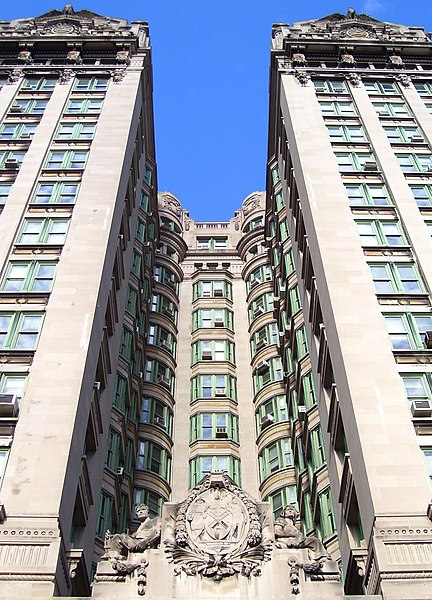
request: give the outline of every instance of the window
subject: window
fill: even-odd
[[[252,337],[251,344],[251,351],[253,356],[259,351],[266,347],[270,346],[268,345],[278,344],[278,331],[276,322],[275,323],[267,324],[256,331]]]
[[[111,469],[115,471],[119,467],[120,461],[120,457],[121,435],[110,427],[108,433],[107,447],[105,464]]]
[[[154,281],[167,285],[171,288],[177,293],[178,293],[179,282],[178,278],[175,273],[166,267],[157,265],[154,269]]]
[[[13,102],[9,112],[16,114],[34,114],[39,115],[43,114],[47,105],[48,100],[28,99],[18,99]]]
[[[411,402],[417,400],[432,400],[432,381],[430,373],[423,373],[419,374],[411,373],[401,374],[407,398]]]
[[[140,422],[155,425],[165,430],[170,435],[172,434],[173,414],[171,410],[161,401],[152,397],[146,396],[143,397]]]
[[[254,381],[254,392],[257,393],[262,387],[271,382],[281,381],[283,378],[283,373],[281,360],[278,356],[265,361],[261,361],[256,365],[253,377]]]
[[[98,114],[101,112],[103,101],[102,99],[79,98],[69,99],[65,112],[67,114]]]
[[[40,182],[38,183],[32,199],[32,203],[48,204],[46,203],[75,204],[79,186],[79,182],[61,181],[56,182]]]
[[[256,413],[256,417],[257,433],[259,434],[264,428],[273,423],[283,422],[288,420],[288,414],[286,396],[281,395],[279,396],[275,396],[265,402],[261,405]]]
[[[413,313],[384,315],[393,350],[425,350],[424,339],[426,331],[432,331],[432,315]]]
[[[238,443],[238,417],[230,412],[217,412],[215,413],[199,413],[191,417],[191,442],[202,439],[204,440],[213,439],[229,439]]]
[[[261,283],[272,280],[272,273],[269,265],[263,265],[253,271],[247,278],[247,287],[248,291],[249,291]]]
[[[73,87],[74,91],[106,91],[108,86],[108,78],[90,77],[77,77],[74,82],[74,86]]]
[[[174,373],[171,368],[160,361],[155,359],[149,359],[146,363],[144,378],[148,382],[156,383],[167,389],[172,393],[174,389]]]
[[[192,397],[192,401],[202,398],[228,398],[236,401],[236,380],[233,376],[224,374],[216,374],[214,375],[198,375],[192,378],[191,383]]]
[[[32,313],[18,312],[10,313],[0,312],[0,348],[4,350],[35,350],[43,321],[44,315],[40,313]]]
[[[289,249],[288,251],[283,254],[284,276],[288,277],[295,271],[295,267],[293,254],[292,249]]]
[[[57,265],[57,262],[39,261],[11,261],[8,265],[6,273],[1,284],[1,290],[11,292],[23,291],[32,292],[46,292],[51,291]]]
[[[162,496],[152,491],[145,489],[135,488],[134,493],[134,504],[146,504],[149,509],[149,513],[150,517],[160,516],[162,512],[162,507],[165,500]]]
[[[318,426],[310,431],[310,440],[311,462],[312,470],[315,471],[321,467],[322,465],[326,463],[326,459],[322,434],[321,428],[322,427]]]
[[[344,183],[350,206],[372,205],[379,206],[385,206],[391,204],[387,190],[384,184],[380,183]]]
[[[0,447],[0,486],[1,486],[6,468],[7,463],[9,455],[9,448],[4,448]]]
[[[162,326],[158,325],[150,325],[148,329],[148,339],[147,337],[148,344],[154,345],[166,349],[171,355],[175,356],[176,348],[176,339],[174,335]]]
[[[131,361],[132,355],[133,336],[132,332],[127,327],[123,326],[121,338],[119,351],[120,355],[124,357],[126,360]]]
[[[272,507],[273,513],[275,519],[279,517],[283,509],[288,505],[292,505],[297,506],[297,495],[296,486],[287,486],[267,496],[263,501],[270,502]]]
[[[244,224],[243,231],[245,233],[247,233],[258,228],[263,226],[264,224],[263,219],[262,217],[258,217],[248,221],[245,226]]]
[[[432,154],[428,153],[420,154],[411,153],[407,154],[395,154],[403,173],[432,172]]]
[[[383,117],[407,117],[412,116],[410,111],[408,107],[405,103],[401,102],[372,102],[373,106],[378,116]]]
[[[148,441],[139,441],[138,446],[138,451],[136,464],[136,468],[158,474],[169,483],[171,474],[171,457],[165,448],[156,443]]]
[[[318,495],[319,507],[319,531],[323,540],[335,534],[336,532],[336,524],[335,519],[333,513],[331,492],[329,487],[328,489],[322,492]]]
[[[316,397],[314,388],[313,377],[311,372],[301,376],[302,396],[303,394],[304,404],[308,411],[312,406],[316,405]]]
[[[390,143],[398,144],[402,142],[404,143],[408,143],[417,141],[421,141],[423,137],[419,129],[415,126],[391,126],[385,126],[384,130]],[[418,138],[416,141],[416,137]]]
[[[313,84],[317,93],[347,93],[347,89],[344,81],[330,80],[313,80]]]
[[[120,411],[124,413],[126,409],[127,400],[128,392],[128,383],[126,379],[118,373],[116,375],[116,380],[115,391],[113,399],[113,405]]]
[[[276,194],[274,198],[275,208],[276,212],[278,212],[282,210],[285,206],[283,191],[281,190],[280,192]]]
[[[50,151],[45,166],[46,169],[84,169],[85,167],[88,155],[88,151],[66,150],[61,151]]]
[[[293,349],[293,357],[301,360],[308,352],[308,346],[306,334],[306,330],[304,324],[302,326],[295,330],[295,345]]]
[[[370,152],[337,152],[335,154],[338,164],[340,172],[363,171],[365,170],[365,163],[377,164],[373,154]],[[376,171],[378,168],[377,166],[374,170]]]
[[[418,82],[413,82],[414,87],[420,95],[424,96],[428,96],[432,95],[432,83],[430,82]]]
[[[410,185],[411,190],[413,195],[418,207],[427,207],[432,205],[432,185],[428,184],[420,185],[419,183],[414,185]]]
[[[12,183],[8,183],[0,182],[0,205],[1,205],[5,204],[13,184]]]
[[[53,79],[39,78],[26,78],[23,82],[20,91],[25,91],[30,88],[33,91],[40,91],[49,92],[53,91],[57,80]]]
[[[331,142],[363,142],[367,141],[365,133],[361,125],[335,125],[327,125],[327,128]]]
[[[103,539],[104,535],[107,530],[112,530],[113,516],[113,509],[114,499],[103,491],[101,491],[100,500],[98,522],[97,520],[96,535],[97,537]]]
[[[232,299],[232,285],[229,281],[221,280],[214,280],[212,281],[199,281],[193,284],[193,300],[197,300],[199,298],[206,298],[221,297],[225,298]]]
[[[207,328],[224,327],[233,330],[233,314],[230,310],[223,308],[219,309],[199,309],[192,314],[192,326],[193,330],[201,328]]]
[[[200,340],[192,344],[192,365],[199,361],[227,361],[234,364],[234,343],[228,340]]]
[[[260,480],[261,483],[268,477],[274,473],[278,472],[282,469],[292,466],[292,459],[290,439],[284,438],[266,446],[258,457],[259,464]]]
[[[399,221],[394,221],[375,220],[371,221],[356,221],[358,228],[362,246],[372,246],[376,245],[383,246],[398,246],[406,244],[406,242],[400,228]]]
[[[239,475],[240,462],[238,458],[230,456],[217,455],[219,456],[198,456],[190,461],[190,487],[195,487],[201,480],[205,476],[209,474],[213,471],[217,471],[226,472],[234,481],[238,485],[240,485],[240,473]]]
[[[176,324],[177,318],[177,310],[175,304],[168,298],[162,294],[153,294],[151,299],[150,310],[154,312],[159,312],[165,315],[169,318]]]
[[[267,312],[272,312],[274,308],[274,298],[273,293],[268,292],[257,297],[250,305],[248,311],[249,319],[249,323],[250,323],[261,315]]]
[[[0,169],[6,169],[10,168],[15,169],[19,167],[23,161],[26,152],[22,151],[8,150],[9,151],[3,150],[5,151],[0,151]]]
[[[352,102],[348,101],[338,101],[322,100],[324,101],[319,101],[319,103],[321,110],[323,116],[355,116],[358,115]]]
[[[399,92],[394,83],[383,81],[376,81],[364,80],[364,85],[366,90],[370,95],[375,94],[398,94]]]
[[[426,221],[425,220],[425,224],[428,230],[430,235],[432,236],[432,222]]]
[[[69,219],[51,218],[28,218],[30,219],[25,219],[20,233],[18,236],[17,242],[21,244],[54,244],[59,245],[64,243],[69,224]]]
[[[429,478],[429,480],[432,486],[432,448],[430,447],[421,447],[421,450],[423,453],[426,468]]]
[[[10,373],[4,373],[4,372],[0,374],[0,393],[5,394],[11,394],[17,396],[18,398],[22,398],[27,382],[28,374]]]
[[[56,136],[56,140],[86,140],[93,139],[96,126],[96,123],[82,123],[64,122],[59,125]]]
[[[23,123],[13,123],[7,122],[0,126],[0,140],[11,140],[32,139],[36,131],[37,125],[36,123],[31,124]]]
[[[302,308],[300,295],[298,286],[297,283],[294,287],[289,290],[289,307],[291,316],[295,315]]]
[[[412,263],[378,263],[369,265],[377,294],[410,293],[421,293],[423,289],[420,276],[417,271],[416,266]]]
[[[131,272],[132,272],[141,279],[142,273],[141,274],[142,259],[142,255],[139,253],[134,249],[133,252],[131,268]]]
[[[228,248],[228,241],[227,237],[212,237],[208,238],[202,237],[197,237],[196,244],[197,242],[197,249],[202,249],[213,250],[224,249]]]

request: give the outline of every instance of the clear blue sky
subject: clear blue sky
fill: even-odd
[[[159,190],[175,193],[195,220],[228,220],[250,192],[264,188],[268,107],[268,82],[270,35],[272,22],[288,22],[318,18],[336,12],[346,13],[350,1],[312,0],[306,3],[282,0],[130,0],[76,0],[74,10],[87,9],[105,15],[149,21],[153,48],[155,121]],[[364,12],[380,20],[422,26],[432,31],[432,0],[362,0],[351,5],[359,12]],[[3,0],[0,15],[5,20],[41,14],[54,8],[63,9],[64,1],[55,4],[55,0],[22,0],[16,3]]]

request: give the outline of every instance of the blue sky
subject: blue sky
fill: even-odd
[[[153,48],[155,121],[159,190],[173,192],[195,220],[229,220],[249,192],[264,189],[267,140],[269,50],[272,23],[314,19],[336,12],[346,13],[349,1],[312,0],[306,3],[283,0],[152,0],[121,2],[117,0],[82,0],[73,4],[75,10],[86,8],[100,14],[149,21]],[[364,12],[380,20],[423,26],[432,31],[432,1],[418,0],[412,3],[405,0],[363,0],[352,6],[359,12]],[[64,1],[56,5],[54,0],[22,0],[18,4],[3,1],[0,18],[5,20],[42,14],[53,8],[63,8]]]

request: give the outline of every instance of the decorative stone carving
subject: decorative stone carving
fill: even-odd
[[[255,194],[245,199],[242,206],[243,214],[245,217],[251,213],[253,211],[261,208],[261,199],[259,194]]]
[[[125,561],[129,552],[135,553],[139,553],[143,552],[147,549],[157,547],[160,541],[161,523],[160,517],[150,518],[148,507],[144,504],[138,504],[135,508],[136,514],[141,523],[139,527],[135,533],[131,535],[124,533],[119,533],[113,534],[108,530],[105,535],[105,553],[100,559],[110,560],[116,564],[123,561],[116,569],[127,568],[127,564]]]
[[[388,57],[390,66],[391,66],[395,68],[402,68],[404,67],[404,63],[402,57],[397,55],[392,55]]]
[[[347,80],[355,87],[358,87],[361,83],[361,76],[356,73],[348,73],[346,76]]]
[[[174,197],[168,194],[163,194],[161,197],[162,202],[162,206],[164,209],[173,213],[178,217],[181,217],[182,212],[182,208],[180,202]]]
[[[349,54],[342,54],[340,58],[340,62],[339,63],[341,67],[354,67],[356,66],[356,62],[353,55]]]
[[[280,517],[276,520],[274,528],[275,540],[276,547],[281,548],[307,548],[309,557],[313,562],[325,560],[331,560],[331,558],[318,538],[314,536],[305,536],[296,526],[296,522],[299,517],[299,513],[293,505],[288,505],[282,512]]]
[[[407,88],[410,86],[412,79],[411,81],[411,77],[405,74],[400,74],[396,76],[395,79],[400,82],[403,87]]]
[[[67,84],[71,80],[74,75],[74,71],[70,69],[66,69],[61,72],[60,71],[59,82],[62,85]]]
[[[63,9],[62,13],[68,15],[72,15],[74,14],[74,10],[72,4],[66,4]]]
[[[80,51],[76,50],[70,50],[67,54],[66,58],[67,62],[71,63],[72,64],[82,64],[82,59],[80,55]]]
[[[295,72],[295,76],[296,78],[302,86],[307,86],[310,80],[310,76],[306,71],[302,71],[296,70]]]
[[[167,529],[167,536],[164,541],[168,559],[176,564],[175,575],[184,572],[189,575],[200,575],[218,580],[231,576],[237,573],[247,577],[260,575],[262,562],[270,559],[272,536],[269,518],[260,512],[256,502],[233,482],[225,473],[214,472],[205,477],[190,493],[186,500],[179,505],[175,515],[173,525]]]
[[[126,50],[121,50],[116,52],[116,61],[117,63],[129,65],[131,61],[130,60],[129,52]]]
[[[20,69],[15,69],[9,74],[7,82],[9,84],[14,84],[18,82],[20,78],[24,76],[24,72]]]
[[[23,50],[18,53],[17,59],[20,63],[25,64],[31,64],[33,63],[33,59],[30,51],[26,50]]]
[[[293,66],[307,66],[307,62],[304,54],[302,53],[294,53],[292,57],[292,62]]]
[[[123,68],[124,69],[115,69],[115,70],[111,72],[111,78],[112,76],[113,83],[118,84],[122,82],[125,76],[126,72],[127,71]]]

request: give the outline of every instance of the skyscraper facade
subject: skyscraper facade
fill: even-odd
[[[314,21],[273,25],[271,57],[267,191],[250,193],[229,222],[196,222],[172,192],[157,193],[153,123],[151,53],[147,23],[104,17],[68,6],[34,18],[0,23],[0,193],[3,209],[0,219],[0,501],[0,597],[92,596],[99,598],[251,598],[274,600],[299,596],[311,600],[340,598],[425,599],[432,597],[432,517],[430,481],[432,474],[432,329],[430,260],[432,211],[432,42],[421,28],[380,22],[353,10]]]

